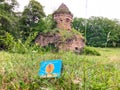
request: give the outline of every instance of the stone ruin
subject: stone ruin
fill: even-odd
[[[49,33],[44,34],[42,33],[39,34],[35,40],[35,44],[36,43],[41,46],[44,47],[51,45],[55,45],[53,46],[59,50],[70,51],[72,51],[77,53],[81,53],[85,45],[85,42],[83,37],[81,36],[83,35],[78,34],[74,34],[70,37],[65,40],[63,40],[63,36],[59,33],[58,32],[54,33],[55,34],[49,32]],[[73,16],[65,4],[61,4],[59,8],[53,13],[53,17],[54,19],[57,23],[56,27],[59,29],[65,31],[63,30],[67,30],[69,35],[69,33],[73,33],[71,27],[72,20]]]
[[[53,17],[56,22],[57,22],[57,28],[64,30],[71,30],[72,20],[73,16],[72,13],[71,13],[66,5],[62,3],[58,9],[53,13]]]

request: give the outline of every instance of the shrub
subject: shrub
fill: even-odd
[[[38,33],[36,32],[32,33],[31,33],[27,39],[27,40],[23,42],[22,40],[18,39],[15,43],[14,47],[12,48],[11,49],[12,52],[23,53],[27,53],[31,52],[35,50],[38,51],[39,50],[37,45],[33,44],[33,41]]]
[[[93,55],[100,56],[100,53],[99,52],[94,49],[96,48],[90,47],[85,46],[83,52],[83,54],[88,55]]]
[[[39,46],[34,44],[33,41],[38,33],[36,32],[35,32],[31,34],[29,34],[31,35],[27,38],[28,39],[23,42],[21,39],[17,39],[17,41],[11,34],[7,32],[5,35],[5,37],[0,38],[0,41],[2,41],[2,45],[3,44],[5,48],[0,47],[3,49],[13,53],[29,53],[33,51],[37,52],[35,51],[40,52],[42,50],[40,46],[39,48]]]
[[[15,42],[14,38],[10,33],[6,32],[4,37],[1,36],[0,39],[1,45],[0,45],[2,49],[9,50],[14,46]]]

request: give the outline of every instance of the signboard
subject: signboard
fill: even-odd
[[[62,65],[62,60],[49,60],[47,61],[42,61],[40,64],[40,69],[39,73],[40,77],[46,78],[47,77],[60,77]]]

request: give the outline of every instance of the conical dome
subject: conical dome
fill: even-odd
[[[69,10],[67,6],[63,3],[59,6],[59,8],[52,14],[61,14],[59,13],[71,14],[72,16],[72,14]]]

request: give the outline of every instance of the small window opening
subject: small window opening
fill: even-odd
[[[78,47],[75,47],[75,50],[78,50]]]
[[[64,20],[61,19],[60,21],[62,22]]]
[[[68,18],[66,18],[66,22],[70,22],[70,19]]]

